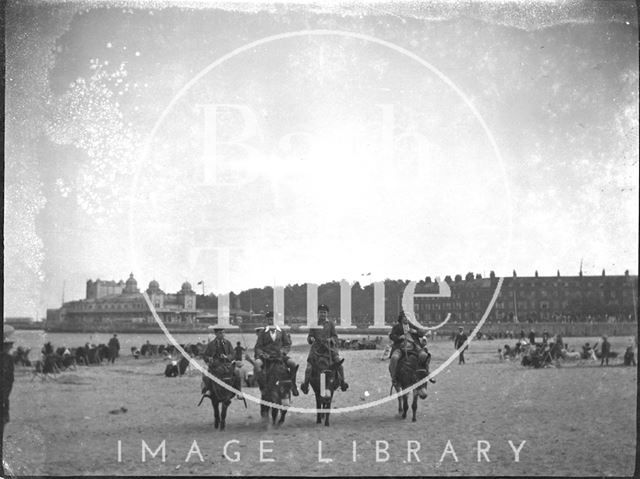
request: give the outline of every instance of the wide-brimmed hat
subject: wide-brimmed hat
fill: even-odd
[[[324,304],[320,304],[318,307],[318,312],[322,311],[329,312],[329,308],[328,306]]]

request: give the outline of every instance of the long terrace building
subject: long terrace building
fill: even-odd
[[[537,271],[534,277],[518,277],[515,271],[512,276],[505,278],[500,292],[488,319],[495,322],[576,322],[637,321],[638,277],[629,275],[628,271],[623,275],[607,276],[603,270],[601,276],[561,276],[559,271],[555,276],[538,276]],[[480,319],[491,299],[499,280],[493,274],[488,278],[470,275],[463,279],[458,274],[453,281],[449,276],[445,279],[451,288],[451,298],[415,298],[414,309],[417,316],[423,323],[439,323],[451,312],[453,321],[473,322]],[[434,293],[438,291],[436,283],[426,282],[416,288],[416,293]]]

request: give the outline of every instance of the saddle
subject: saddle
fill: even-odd
[[[229,361],[225,362],[218,359],[214,359],[210,364],[208,370],[211,374],[217,378],[222,380],[225,382],[230,383],[233,378],[234,374],[235,364]]]
[[[264,373],[264,385],[260,388],[262,392],[267,388],[275,386],[276,387],[290,387],[292,382],[290,376],[289,368],[287,367],[285,357],[283,356],[265,358]]]
[[[313,367],[317,367],[320,362],[324,362],[328,365],[330,365],[332,356],[331,351],[327,345],[323,345],[315,348],[313,347],[311,348],[310,353],[308,357],[308,361],[312,364]]]
[[[267,375],[271,370],[275,366],[279,364],[283,364],[286,370],[286,360],[284,354],[279,356],[270,356],[263,358],[264,367],[263,365],[264,374]]]

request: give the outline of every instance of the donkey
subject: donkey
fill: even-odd
[[[227,410],[230,405],[235,394],[231,391],[206,376],[203,375],[202,396],[197,406],[200,406],[205,397],[209,397],[211,401],[214,413],[214,428],[224,430],[226,425],[226,420]],[[235,369],[235,362],[227,363],[212,363],[209,367],[209,373],[231,386],[239,390],[240,386],[237,381],[234,373]]]
[[[396,375],[397,380],[396,391],[400,392],[427,377],[429,373],[429,365],[431,356],[429,355],[424,369],[418,369],[418,355],[411,351],[402,355],[398,363],[398,367]],[[416,422],[416,417],[418,398],[423,399],[427,398],[427,383],[413,390],[412,411],[412,422]],[[408,392],[398,397],[398,413],[401,414],[402,419],[406,419],[408,408]],[[431,379],[427,382],[435,382],[435,380]]]
[[[266,372],[265,386],[261,391],[261,400],[270,402],[284,406],[289,406],[291,402],[291,397],[292,381],[287,367],[282,357],[270,357],[266,359],[264,367]],[[261,416],[264,421],[268,422],[269,410],[271,411],[272,424],[278,427],[284,423],[287,410],[270,407],[261,403]],[[278,421],[278,411],[280,411],[280,417]]]
[[[323,419],[325,426],[329,426],[329,419],[332,401],[335,391],[339,388],[343,378],[340,375],[340,366],[344,361],[344,357],[337,362],[332,363],[330,350],[328,346],[325,342],[319,342],[320,347],[316,350],[315,360],[313,363],[310,378],[310,384],[314,392],[316,401],[316,409],[327,410],[323,413],[317,412],[316,424],[321,424]]]

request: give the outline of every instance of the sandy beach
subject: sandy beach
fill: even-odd
[[[97,474],[156,475],[208,474],[221,475],[436,475],[448,474],[515,475],[629,475],[634,471],[635,455],[636,368],[623,368],[619,357],[606,369],[594,363],[565,363],[560,367],[529,370],[514,362],[499,362],[496,352],[503,341],[474,341],[467,355],[467,365],[459,366],[456,361],[436,377],[437,383],[429,387],[429,397],[419,403],[417,423],[398,419],[396,401],[344,414],[333,414],[330,427],[316,425],[313,414],[289,413],[282,428],[266,427],[261,423],[258,404],[234,400],[229,410],[225,432],[215,430],[210,402],[195,407],[200,398],[200,372],[190,370],[184,377],[166,378],[163,374],[166,362],[159,358],[134,359],[126,353],[112,365],[80,367],[47,380],[32,376],[31,370],[18,368],[11,398],[11,421],[5,429],[5,461],[15,475],[93,475]],[[371,402],[389,396],[388,362],[380,360],[382,350],[342,351],[350,390],[336,393],[334,407],[338,408]],[[449,341],[432,344],[433,368],[442,363],[454,350]],[[293,401],[293,406],[314,408],[313,395],[302,395]],[[629,338],[612,338],[613,350],[619,351]],[[302,364],[306,351],[299,350],[291,355]],[[244,388],[246,394],[257,396],[257,388]]]

